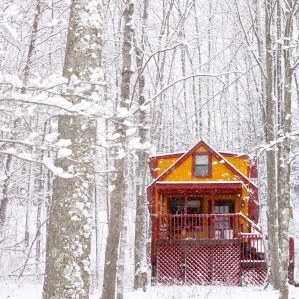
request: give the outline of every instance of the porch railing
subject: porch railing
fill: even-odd
[[[187,214],[189,215],[181,214],[176,215],[168,214],[153,217],[156,236],[154,237],[158,240],[167,240],[171,239],[175,240],[196,239],[239,239],[239,234],[244,230],[246,223],[241,214],[237,213],[238,214]],[[246,226],[250,229],[248,225]]]
[[[155,228],[153,238],[162,242],[178,242],[188,240],[206,240],[215,241],[227,240],[228,244],[230,240],[234,240],[240,244],[241,244],[241,261],[252,262],[265,261],[265,252],[263,240],[260,228],[241,213],[230,214],[180,214],[176,215],[168,214],[153,217],[153,223]]]
[[[240,256],[240,260],[244,267],[265,267],[266,263],[266,253],[263,236],[260,227],[253,222],[241,213],[233,214],[190,214],[186,215],[182,214],[176,215],[167,214],[161,215],[153,215],[152,219],[153,225],[153,242],[159,241],[163,243],[173,243],[177,244],[181,241],[205,241],[203,244],[217,244],[219,240],[219,244],[239,244],[241,249]],[[289,256],[289,264],[291,276],[288,278],[293,282],[294,254],[294,239],[290,237]]]

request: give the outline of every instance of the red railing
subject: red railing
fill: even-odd
[[[153,238],[154,242],[157,241],[167,242],[189,240],[239,240],[241,244],[241,261],[251,262],[265,261],[265,251],[263,238],[261,228],[241,213],[234,213],[229,214],[182,214],[174,215],[170,214],[158,215],[153,215],[152,219],[153,223]],[[289,255],[290,263],[293,263],[294,259],[294,242],[293,238],[290,238],[290,250]]]
[[[251,262],[265,261],[265,253],[263,240],[260,228],[241,213],[236,213],[234,214],[190,214],[186,215],[182,214],[176,215],[166,214],[159,216],[154,216],[152,220],[155,228],[153,232],[153,239],[163,242],[174,242],[186,240],[235,240],[241,244],[241,261]]]
[[[156,239],[161,240],[178,239],[182,240],[187,239],[239,239],[238,235],[242,232],[245,221],[239,221],[243,218],[241,214],[190,214],[186,215],[182,214],[176,215],[166,214],[164,215],[154,217],[156,232]]]
[[[255,284],[263,284],[267,276],[266,249],[265,251],[263,235],[260,228],[253,222],[241,213],[234,214],[207,214],[153,215],[152,219],[153,229],[152,244],[153,248],[152,263],[157,265],[157,256],[159,251],[160,261],[159,270],[164,269],[161,273],[165,274],[164,270],[168,268],[171,277],[175,273],[176,259],[181,263],[182,253],[187,254],[199,255],[188,260],[190,261],[197,261],[196,267],[199,267],[203,273],[209,273],[206,277],[209,282],[211,270],[211,261],[217,261],[223,265],[221,259],[230,261],[229,263],[235,265],[236,259],[242,269],[244,283]],[[294,283],[294,239],[290,237],[289,250],[289,282]],[[190,252],[182,250],[182,246],[189,246],[193,244],[196,245]],[[213,260],[215,251],[218,259]],[[174,255],[174,261],[168,258]],[[169,249],[170,253],[165,254]],[[163,259],[163,254],[167,257]],[[204,272],[206,268],[207,266],[207,272]]]
[[[261,234],[253,233],[240,233],[239,236],[242,242],[241,243],[241,262],[246,263],[266,262],[265,261],[265,253],[264,242],[263,238]]]

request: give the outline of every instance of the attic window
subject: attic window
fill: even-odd
[[[195,154],[194,157],[194,176],[199,177],[206,177],[210,176],[210,156],[211,155],[203,153],[205,154]]]

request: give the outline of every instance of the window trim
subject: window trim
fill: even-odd
[[[194,153],[192,156],[192,176],[195,178],[210,178],[212,175],[212,159],[211,154],[206,152],[201,152],[203,153]],[[207,164],[195,164],[196,158],[196,156],[202,156],[200,155],[208,156],[208,174],[206,175],[195,175],[195,170],[196,166],[205,165]]]

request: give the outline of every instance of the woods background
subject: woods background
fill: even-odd
[[[258,183],[262,225],[269,238],[270,283],[281,291],[281,298],[287,298],[286,267],[289,234],[298,235],[298,227],[289,225],[293,208],[298,207],[298,138],[299,66],[298,37],[298,1],[294,0],[230,0],[106,1],[2,0],[0,7],[0,277],[32,277],[39,280],[46,274],[44,298],[50,298],[57,285],[56,279],[66,278],[61,290],[71,296],[88,297],[90,276],[92,288],[104,286],[102,298],[113,299],[117,285],[117,298],[122,298],[124,287],[144,288],[147,283],[147,255],[149,235],[149,221],[145,189],[150,180],[146,161],[151,154],[184,151],[202,139],[216,149],[248,153],[258,158],[259,172]],[[64,274],[49,278],[60,266]],[[64,261],[57,269],[56,260]]]

